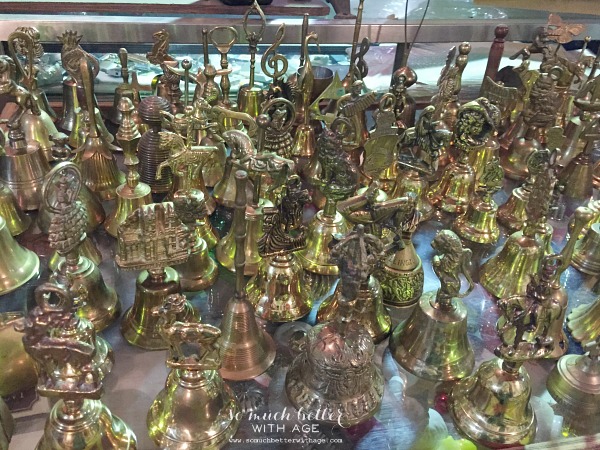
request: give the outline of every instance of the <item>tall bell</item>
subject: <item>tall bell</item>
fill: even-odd
[[[483,146],[479,147],[469,154],[469,163],[475,172],[475,178],[478,183],[483,175],[488,164],[494,160],[499,159],[500,155],[499,153],[500,145],[497,138],[497,131],[494,131],[488,138]]]
[[[167,349],[167,344],[161,336],[159,317],[153,315],[152,310],[163,305],[169,295],[181,293],[181,286],[178,273],[173,268],[168,266],[186,262],[194,243],[192,231],[181,222],[171,202],[164,202],[145,205],[133,211],[118,229],[118,252],[115,262],[122,268],[128,270],[144,269],[137,278],[134,302],[131,308],[127,310],[121,323],[121,333],[130,344],[149,350]],[[188,304],[175,319],[182,321],[191,321],[197,317],[197,313],[192,306]]]
[[[89,189],[98,195],[101,200],[110,200],[116,196],[116,190],[125,180],[124,174],[118,169],[113,153],[114,147],[99,134],[94,112],[94,94],[92,70],[86,57],[80,60],[80,68],[82,77],[89,120],[89,131],[83,145],[76,150],[75,162],[80,166],[85,183]]]
[[[70,77],[66,77],[62,83],[62,115],[56,124],[57,128],[64,133],[71,133],[75,125],[76,115],[75,111],[79,108],[79,104],[77,96],[77,83]]]
[[[35,276],[39,275],[39,258],[35,253],[23,247],[16,242],[12,236],[4,218],[0,216],[0,254],[4,255],[0,263],[0,294],[5,294],[14,290],[21,286]]]
[[[24,214],[18,205],[12,192],[4,183],[0,183],[0,216],[3,217],[12,236],[16,236],[27,230],[31,224],[31,219],[28,215]]]
[[[200,218],[206,219],[207,215],[206,203],[202,191],[194,189],[177,191],[174,196],[173,202],[175,210],[183,222],[192,232],[193,245],[188,260],[172,267],[179,273],[181,287],[184,292],[192,292],[204,290],[211,286],[216,282],[218,274],[218,267],[214,261],[209,257],[207,245],[198,232],[199,225],[198,224]]]
[[[20,208],[25,211],[39,209],[41,201],[41,190],[44,180],[44,176],[50,171],[50,167],[38,144],[26,144],[23,133],[20,129],[19,122],[10,124],[9,137],[10,145],[4,147],[4,151],[0,156],[0,179],[13,193]],[[0,139],[0,144],[4,144],[2,135]]]
[[[396,198],[405,196],[410,192],[414,193],[417,201],[416,208],[419,213],[420,221],[428,221],[433,215],[434,209],[427,196],[429,185],[428,180],[416,170],[399,168],[394,189],[390,195],[391,198]]]
[[[117,203],[116,207],[106,220],[105,227],[106,231],[113,237],[117,236],[118,228],[127,218],[132,212],[142,206],[152,203],[151,190],[147,184],[140,182],[140,176],[137,170],[139,160],[136,155],[137,147],[141,137],[136,124],[132,117],[134,106],[130,98],[123,98],[119,103],[118,107],[122,121],[116,137],[124,152],[124,162],[128,170],[126,177],[126,182],[118,187],[116,191],[117,197]]]
[[[235,264],[236,283],[234,296],[227,302],[221,324],[222,335],[220,345],[222,349],[222,364],[219,372],[223,378],[238,381],[252,379],[266,371],[274,361],[276,352],[274,341],[267,332],[259,328],[254,315],[254,309],[248,300],[245,290],[244,269],[245,261],[244,242],[247,238],[247,229],[244,222],[247,201],[246,196],[246,190],[247,174],[243,171],[237,171],[235,175],[236,179],[236,206],[232,228],[236,241]]]
[[[234,393],[221,377],[218,371],[221,361],[219,342],[221,332],[219,328],[194,321],[190,322],[176,321],[176,315],[182,311],[182,295],[171,295],[165,299],[165,303],[152,312],[161,316],[161,333],[169,346],[167,365],[171,370],[164,389],[154,399],[147,416],[147,426],[150,437],[159,448],[217,449],[229,442],[230,438],[234,436],[240,424],[240,406]]]
[[[467,269],[467,265],[472,253],[469,249],[463,249],[460,239],[450,230],[441,230],[430,244],[439,254],[433,259],[433,268],[441,283],[440,289],[436,292],[428,292],[422,295],[417,305],[408,319],[395,328],[390,339],[390,350],[395,360],[404,368],[417,376],[434,381],[445,381],[461,379],[470,374],[474,365],[474,354],[467,336],[467,309],[460,299],[470,293],[474,286]],[[460,294],[460,272],[464,275],[469,283],[469,289],[464,293]]]

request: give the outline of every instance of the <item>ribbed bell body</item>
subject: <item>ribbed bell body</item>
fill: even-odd
[[[571,264],[578,270],[586,274],[595,276],[600,275],[600,223],[594,223],[590,228],[584,237],[576,243],[572,261]]]
[[[462,238],[472,242],[484,244],[491,244],[497,242],[500,232],[496,219],[496,215],[498,207],[494,201],[490,199],[485,199],[478,196],[470,202],[469,207],[464,215],[460,216],[454,221],[453,230]]]
[[[482,363],[475,374],[461,381],[452,389],[450,397],[450,411],[455,425],[459,431],[469,439],[491,448],[507,448],[531,443],[535,437],[536,427],[536,418],[529,401],[531,396],[531,384],[529,376],[525,369],[521,367],[516,370],[504,370],[502,359],[496,358]]]
[[[475,173],[469,164],[462,163],[458,161],[452,163],[446,167],[440,180],[430,188],[428,195],[429,201],[438,208],[446,212],[454,214],[460,214],[465,211],[474,192],[475,180]]]
[[[207,289],[216,282],[218,275],[218,265],[210,258],[206,242],[196,233],[196,241],[190,253],[188,260],[183,263],[172,266],[178,272],[182,291],[187,292],[195,292]]]
[[[169,102],[162,97],[154,96],[149,96],[140,103],[138,109],[139,114],[142,119],[150,128],[143,134],[138,145],[138,157],[140,162],[138,169],[140,176],[140,181],[150,186],[153,193],[164,193],[169,191],[172,180],[172,174],[170,168],[163,170],[161,180],[156,180],[157,169],[159,164],[165,161],[169,156],[169,149],[160,147],[159,142],[160,138],[159,133],[161,130],[161,111],[168,112],[170,108]]]
[[[367,421],[378,411],[383,397],[384,380],[381,371],[372,360],[375,348],[370,335],[364,327],[354,321],[346,322],[334,321],[316,325],[308,331],[302,351],[293,361],[286,375],[285,386],[287,397],[297,410],[305,414],[314,414],[316,421],[348,427]]]
[[[64,79],[62,83],[63,88],[62,101],[62,115],[56,124],[57,128],[61,131],[69,135],[75,126],[76,115],[75,110],[80,107],[77,97],[76,82],[71,78],[69,77]]]
[[[227,444],[239,427],[240,408],[234,393],[215,370],[190,370],[178,369],[172,371],[167,384],[154,400],[147,416],[147,425],[150,437],[160,449],[217,449]]]
[[[248,299],[255,309],[256,316],[271,322],[289,322],[297,320],[307,315],[311,310],[313,302],[308,289],[303,279],[304,271],[297,257],[293,254],[285,254],[263,259],[259,266],[257,274],[247,283],[246,290]]]
[[[414,170],[399,170],[394,189],[388,198],[397,198],[406,196],[410,193],[414,193],[416,198],[416,209],[420,215],[420,221],[424,222],[430,219],[434,213],[434,209],[428,199],[427,194],[429,183],[424,177],[420,176],[418,172]]]
[[[106,142],[100,137],[92,137],[88,135],[84,144],[78,149],[78,153],[74,160],[80,167],[86,186],[93,192],[103,201],[110,200],[116,197],[116,190],[125,180],[124,174],[118,169],[116,161],[111,150],[107,149]]]
[[[512,234],[507,240],[501,250],[482,265],[480,269],[480,284],[490,293],[496,297],[503,298],[519,294],[525,294],[527,285],[533,274],[537,273],[545,252],[546,247],[539,235],[529,236],[519,231]]]
[[[102,205],[97,196],[87,188],[87,186],[83,185],[79,194],[78,199],[84,207],[86,211],[87,224],[86,229],[86,233],[91,234],[95,231],[98,226],[103,223],[106,218],[106,214]],[[47,234],[49,229],[51,218],[51,214],[47,209],[43,203],[42,203],[38,212],[37,221],[38,226],[43,233]]]
[[[358,290],[356,298],[351,301],[344,300],[340,284],[341,280],[337,285],[333,295],[325,299],[319,308],[317,315],[317,322],[326,322],[352,316],[352,320],[357,322],[368,331],[374,342],[378,343],[387,337],[391,330],[391,318],[383,304],[383,296],[381,286],[378,280],[374,277],[370,276],[366,286],[362,286]]]
[[[422,262],[415,249],[414,245],[410,236],[404,237],[404,248],[387,257],[381,270],[376,273],[377,278],[381,284],[384,304],[399,307],[410,306],[417,302],[423,293],[424,277]]]
[[[27,215],[23,213],[17,203],[12,191],[4,184],[0,182],[0,214],[4,219],[12,236],[16,236],[27,230],[31,224],[31,218]]]
[[[422,295],[419,302],[408,319],[395,328],[390,339],[390,351],[395,360],[404,368],[419,377],[434,381],[447,381],[461,379],[469,375],[474,367],[474,354],[467,336],[467,311],[463,302],[457,298],[452,299],[452,309],[445,310],[435,306],[435,300],[436,292],[428,292]]]
[[[39,274],[39,258],[35,253],[23,247],[16,242],[12,236],[5,220],[0,215],[0,254],[4,256],[0,260],[0,296],[14,290],[21,286],[31,279]]]
[[[580,343],[589,342],[595,340],[600,334],[600,301],[598,299],[591,304],[581,305],[573,309],[567,317],[567,326],[573,339]]]

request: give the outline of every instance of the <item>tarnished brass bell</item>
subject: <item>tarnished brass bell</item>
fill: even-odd
[[[315,414],[319,422],[349,427],[366,421],[378,411],[383,395],[384,381],[381,371],[372,360],[375,350],[370,334],[356,321],[335,321],[317,325],[309,330],[301,347],[302,352],[294,359],[286,375],[285,386],[287,397],[298,410],[305,414]]]
[[[442,284],[438,292],[428,292],[422,295],[417,305],[408,319],[395,328],[390,339],[390,350],[395,360],[405,369],[418,376],[429,380],[442,381],[462,379],[470,374],[474,365],[474,354],[467,335],[467,310],[461,299],[470,293],[474,286],[467,268],[472,253],[469,249],[463,248],[458,236],[449,230],[441,230],[430,244],[439,254],[433,258],[433,269]],[[470,284],[466,293],[460,293],[460,277],[461,272]]]
[[[31,218],[26,214],[24,214],[18,205],[12,192],[4,183],[0,183],[0,214],[4,219],[12,235],[16,236],[27,230],[31,224]]]
[[[594,223],[583,238],[579,239],[575,245],[575,248],[571,264],[579,271],[589,275],[595,276],[600,275],[600,223]]]
[[[126,182],[118,187],[116,191],[117,197],[117,206],[108,217],[104,225],[107,232],[113,237],[117,237],[118,228],[127,218],[131,213],[140,207],[152,203],[152,199],[150,186],[140,181],[140,176],[137,170],[139,160],[136,155],[137,147],[141,137],[136,124],[132,117],[134,106],[131,99],[125,97],[119,102],[118,107],[122,121],[116,137],[124,153],[124,163],[128,170],[126,177]]]
[[[164,389],[155,397],[147,416],[147,425],[149,434],[154,443],[161,448],[184,449],[217,449],[225,445],[236,432],[240,423],[240,406],[234,392],[223,380],[218,372],[221,361],[221,350],[219,344],[221,333],[219,328],[194,321],[190,322],[175,321],[177,314],[182,312],[185,297],[181,295],[171,295],[165,299],[165,303],[152,312],[161,317],[161,333],[170,347],[166,364],[171,370]]]
[[[25,350],[22,341],[22,335],[15,330],[15,326],[24,320],[22,313],[2,313],[0,316],[0,363],[4,369],[0,374],[0,396],[5,397],[17,392],[22,392],[32,388],[37,384],[37,370],[34,362]]]
[[[0,254],[4,255],[0,262],[0,295],[13,291],[24,284],[32,278],[38,275],[40,262],[38,256],[33,252],[18,244],[12,236],[4,218],[0,216]]]
[[[236,249],[234,257],[235,267],[235,294],[226,304],[221,325],[222,334],[220,343],[222,361],[220,373],[223,378],[236,381],[252,379],[266,371],[273,363],[276,353],[275,344],[271,336],[264,330],[259,327],[256,321],[254,309],[248,300],[245,289],[244,269],[245,261],[245,241],[248,237],[244,220],[247,202],[246,193],[247,174],[243,171],[237,171],[235,175],[236,183],[236,196],[234,216],[232,227],[236,242]]]
[[[118,252],[115,260],[120,267],[127,270],[135,270],[144,269],[137,278],[134,302],[131,308],[127,310],[121,323],[121,333],[130,344],[149,350],[167,349],[167,344],[162,337],[159,325],[159,317],[152,315],[151,310],[162,306],[169,295],[182,293],[178,274],[174,268],[167,266],[185,262],[188,258],[194,243],[192,231],[182,223],[170,201],[145,205],[133,211],[118,229]],[[198,314],[190,304],[186,302],[186,306],[175,319],[182,321],[194,321]]]
[[[50,171],[50,167],[40,148],[38,143],[27,144],[18,122],[9,124],[9,145],[4,145],[4,135],[0,132],[0,146],[4,146],[4,150],[0,156],[0,179],[13,193],[20,208],[25,211],[36,210],[41,206],[41,191],[45,175]]]
[[[76,116],[76,110],[80,108],[77,96],[77,83],[70,77],[66,77],[62,83],[62,115],[56,124],[58,129],[65,133],[71,133],[75,126]]]
[[[123,81],[115,90],[113,104],[112,108],[108,111],[107,119],[112,123],[116,125],[121,125],[123,119],[121,110],[120,110],[119,105],[122,98],[129,98],[135,108],[139,104],[141,100],[139,92],[136,88],[129,83],[128,54],[126,48],[120,48],[118,54],[121,66],[121,74]]]

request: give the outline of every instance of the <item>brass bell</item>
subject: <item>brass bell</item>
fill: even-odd
[[[297,175],[293,175],[287,181],[284,194],[277,207],[264,209],[264,232],[258,243],[258,250],[263,259],[255,276],[251,279],[246,287],[247,300],[254,306],[257,316],[270,322],[290,322],[306,316],[312,309],[312,299],[304,280],[304,271],[297,257],[293,252],[302,248],[307,244],[302,221],[304,206],[311,198],[307,190],[301,188],[301,181]]]
[[[18,392],[23,392],[34,387],[37,383],[37,372],[35,363],[24,349],[22,339],[22,335],[15,330],[15,326],[24,320],[22,313],[14,312],[16,313],[0,313],[0,353],[2,356],[0,362],[5,369],[0,374],[0,396],[5,397]]]
[[[134,106],[137,106],[141,100],[139,91],[129,83],[128,54],[126,48],[120,48],[118,54],[121,66],[121,74],[123,81],[115,90],[113,105],[108,113],[107,118],[110,122],[116,125],[121,125],[123,119],[121,110],[120,110],[119,105],[122,98],[129,98]]]
[[[427,194],[429,187],[429,183],[425,177],[420,175],[418,171],[407,168],[399,168],[394,189],[390,195],[391,198],[396,198],[408,195],[409,193],[413,193],[416,198],[416,208],[419,213],[420,221],[424,222],[430,219],[433,215],[434,209],[428,199]]]
[[[235,294],[226,304],[221,325],[222,335],[220,344],[222,361],[220,373],[223,378],[236,381],[246,380],[254,378],[266,371],[274,361],[276,352],[274,340],[266,331],[261,329],[256,322],[254,309],[248,300],[245,290],[244,268],[245,262],[244,241],[248,238],[244,221],[247,200],[246,195],[247,174],[243,171],[237,171],[235,175],[236,181],[236,198],[233,224],[232,229],[236,239],[235,264]]]
[[[213,192],[213,197],[218,204],[229,208],[233,208],[235,204],[235,173],[241,159],[245,156],[254,152],[253,147],[246,147],[242,145],[237,145],[238,142],[245,142],[247,135],[241,131],[237,130],[229,130],[223,133],[223,137],[226,141],[231,149],[231,153],[226,159],[224,169],[223,176],[214,187]],[[250,180],[247,184],[247,197],[252,198],[254,187]]]
[[[101,200],[109,200],[116,197],[116,189],[125,181],[124,174],[118,169],[113,152],[114,147],[98,132],[94,110],[94,94],[92,70],[86,57],[80,61],[80,69],[84,88],[89,120],[89,131],[83,144],[77,149],[74,161],[80,166],[85,183],[90,190],[98,195]]]
[[[40,207],[41,199],[41,191],[45,175],[51,170],[48,162],[42,153],[39,144],[26,144],[18,122],[10,124],[9,137],[10,145],[4,147],[4,151],[0,156],[0,179],[13,193],[19,206],[23,211],[36,210]],[[4,144],[2,135],[0,132],[0,144]]]
[[[194,243],[192,231],[181,222],[171,202],[147,204],[135,210],[128,217],[118,228],[118,252],[115,262],[122,268],[128,270],[144,269],[137,278],[134,302],[131,308],[127,310],[121,323],[121,333],[130,344],[149,350],[166,349],[167,345],[160,333],[159,318],[150,313],[155,308],[162,306],[169,295],[182,293],[178,272],[167,264],[183,263],[187,260]],[[197,316],[197,312],[188,304],[177,317],[178,321],[193,321]]]
[[[92,262],[95,266],[99,266],[102,261],[102,255],[92,239],[87,235],[86,237],[80,245],[78,251],[81,256]],[[59,265],[65,261],[65,256],[60,254],[58,251],[54,251],[48,260],[48,269],[52,272],[57,271]],[[49,214],[49,218],[51,219],[51,214]]]
[[[0,262],[0,295],[8,293],[16,289],[24,284],[32,278],[38,275],[40,262],[38,256],[33,252],[23,247],[15,241],[11,234],[4,218],[0,216],[0,254],[5,255]]]
[[[477,148],[469,154],[469,162],[475,173],[475,180],[478,182],[484,173],[487,164],[494,160],[499,159],[500,155],[499,153],[500,145],[497,138],[497,131],[494,131],[488,138],[483,146]]]
[[[547,379],[547,390],[561,406],[565,406],[583,416],[600,414],[600,363],[599,359],[600,339],[595,340],[587,343],[583,348],[588,352],[584,355],[566,355],[561,357]]]
[[[563,188],[562,194],[568,198],[580,201],[586,200],[592,197],[593,191],[593,163],[591,157],[594,147],[594,142],[600,138],[600,134],[598,128],[598,120],[596,119],[582,131],[581,137],[586,143],[584,149],[574,158],[569,163],[559,174],[559,181]]]
[[[52,149],[53,145],[52,138],[57,137],[59,133],[50,116],[45,111],[41,110],[34,113],[29,110],[21,116],[21,127],[27,143],[38,143],[41,151],[43,153],[47,160],[51,161],[54,159],[52,155]]]
[[[240,423],[240,405],[233,391],[223,380],[218,372],[221,360],[219,342],[221,331],[217,327],[197,322],[184,322],[176,321],[176,315],[182,311],[184,295],[171,295],[165,299],[165,303],[152,312],[161,317],[161,333],[169,346],[167,365],[171,370],[165,387],[154,400],[147,415],[147,426],[150,437],[155,444],[161,448],[210,448],[217,449],[228,443],[231,437],[235,435]]]
[[[124,152],[124,163],[127,167],[128,171],[126,177],[126,182],[118,187],[116,191],[117,197],[117,203],[116,207],[106,220],[105,227],[107,233],[116,238],[118,228],[132,212],[142,206],[152,203],[152,199],[150,186],[139,181],[140,177],[137,168],[139,161],[136,155],[137,147],[141,137],[136,124],[132,117],[134,106],[130,98],[125,97],[119,102],[118,107],[122,121],[116,137]]]
[[[62,83],[62,115],[56,124],[58,129],[65,133],[71,133],[75,126],[76,116],[76,110],[80,108],[77,96],[77,83],[70,77],[66,77]]]
[[[380,407],[383,395],[384,381],[381,371],[372,360],[375,350],[371,336],[357,321],[336,320],[314,326],[309,330],[301,347],[302,352],[294,359],[286,375],[285,386],[287,397],[298,411],[306,415],[314,415],[317,421],[344,427],[349,427],[366,421],[374,415]]]
[[[596,299],[593,303],[581,305],[573,309],[567,317],[567,327],[569,330],[573,339],[583,343],[595,340],[600,336],[600,300]]]
[[[192,233],[193,246],[188,260],[180,264],[172,266],[179,274],[181,287],[184,292],[192,292],[204,290],[211,286],[216,282],[218,274],[218,267],[214,261],[209,257],[207,244],[198,233],[198,221],[201,216],[206,219],[207,215],[206,205],[202,191],[194,189],[177,191],[174,196],[173,202],[175,210],[184,224],[188,226]]]
[[[434,381],[447,381],[461,379],[470,374],[474,365],[474,354],[467,336],[467,309],[460,299],[470,293],[474,286],[467,268],[472,252],[468,249],[463,248],[459,238],[450,230],[441,230],[430,244],[439,254],[433,258],[433,268],[441,283],[440,289],[436,292],[428,292],[422,295],[417,305],[408,319],[395,328],[390,339],[390,351],[395,360],[404,368],[419,377]],[[464,275],[469,284],[469,289],[464,293],[460,294],[460,272]]]
[[[593,223],[584,237],[577,241],[574,252],[571,264],[579,271],[589,275],[595,276],[600,275],[600,223]]]
[[[504,177],[504,173],[497,158],[488,162],[486,167],[479,180],[479,192],[471,201],[465,214],[459,217],[454,221],[453,230],[462,238],[472,242],[484,244],[490,244],[494,243],[498,240],[500,233],[496,220],[496,215],[498,207],[492,198],[492,195],[501,188]]]
[[[23,213],[17,204],[16,200],[12,192],[4,183],[0,183],[0,214],[4,219],[11,233],[11,235],[16,236],[27,230],[31,224],[31,219],[28,215]]]

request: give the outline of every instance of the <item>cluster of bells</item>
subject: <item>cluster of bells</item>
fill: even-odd
[[[101,402],[103,378],[110,373],[114,359],[109,344],[96,334],[120,316],[120,300],[97,267],[102,257],[88,236],[101,224],[117,241],[116,263],[120,268],[139,271],[133,306],[124,313],[120,329],[127,342],[148,350],[168,349],[169,378],[151,406],[147,420],[150,436],[160,448],[217,448],[227,443],[239,428],[239,401],[223,380],[249,380],[266,371],[276,358],[272,336],[259,327],[256,318],[278,323],[296,321],[311,312],[314,297],[309,280],[340,278],[334,291],[319,307],[316,325],[308,333],[286,376],[285,391],[297,409],[336,411],[330,422],[350,427],[375,415],[383,397],[383,374],[373,361],[375,345],[388,337],[392,357],[409,372],[431,381],[458,381],[451,391],[449,409],[460,433],[491,448],[529,443],[535,435],[535,416],[530,404],[531,385],[523,363],[532,359],[562,357],[547,381],[555,400],[595,414],[600,413],[599,302],[572,312],[567,321],[574,338],[589,345],[585,356],[568,355],[563,327],[568,299],[559,279],[570,263],[586,274],[600,275],[600,204],[596,201],[575,210],[569,241],[558,255],[551,251],[552,228],[546,220],[565,198],[582,202],[591,197],[593,184],[600,178],[590,160],[600,120],[600,58],[594,59],[588,81],[582,80],[586,59],[575,63],[561,57],[553,46],[559,27],[547,28],[524,52],[521,67],[504,69],[485,79],[479,99],[460,105],[459,92],[471,45],[464,43],[452,49],[438,83],[439,91],[415,122],[415,103],[407,89],[416,82],[416,73],[406,66],[393,73],[392,88],[380,100],[363,85],[366,68],[355,39],[349,72],[344,80],[310,63],[309,44],[318,40],[304,19],[301,70],[284,81],[288,61],[276,52],[286,30],[282,24],[274,43],[262,56],[261,67],[273,80],[267,91],[254,84],[255,59],[264,26],[255,31],[244,21],[251,58],[250,82],[239,90],[237,103],[230,101],[227,54],[238,38],[234,28],[219,27],[205,34],[205,65],[194,77],[188,59],[179,64],[168,52],[168,32],[159,31],[147,59],[164,70],[153,82],[154,95],[141,99],[138,85],[130,84],[126,50],[119,51],[123,77],[108,119],[119,127],[115,137],[105,127],[93,91],[99,62],[79,46],[81,35],[68,31],[62,35],[62,63],[69,76],[64,82],[63,118],[56,117],[36,82],[39,35],[34,28],[20,28],[8,37],[10,56],[0,56],[0,93],[10,96],[16,105],[0,157],[0,245],[8,256],[0,261],[0,292],[16,290],[39,273],[39,257],[12,239],[29,228],[30,217],[22,212],[38,210],[37,224],[56,253],[50,258],[51,278],[35,289],[36,306],[25,319],[8,315],[5,322],[19,329],[27,354],[19,377],[0,384],[10,389],[31,380],[42,395],[56,398],[38,449],[63,449],[77,441],[101,448],[135,449],[136,439],[130,429]],[[495,244],[500,236],[498,222],[514,232],[501,249],[481,267],[480,284],[497,299],[502,313],[496,328],[502,341],[493,360],[483,363],[473,375],[474,356],[467,334],[467,309],[461,299],[474,288],[468,265],[472,253],[462,243]],[[197,313],[182,293],[205,290],[215,283],[219,268],[208,251],[213,250],[220,265],[236,274],[235,294],[226,305],[220,329],[200,322]],[[441,230],[433,240],[433,269],[442,287],[423,294],[424,271],[411,239],[419,224],[437,214],[454,215],[453,230]],[[216,208],[235,208],[232,229],[221,239],[208,219]],[[524,182],[500,208],[492,198],[506,176]],[[387,307],[414,307],[409,318],[393,329]],[[222,55],[219,71],[207,62],[209,40]],[[311,201],[321,209],[307,226],[302,225],[304,206]],[[535,51],[544,56],[539,70],[530,69],[528,56]],[[366,110],[375,104],[375,127],[367,129]],[[115,210],[106,217],[101,201],[116,199]],[[120,172],[114,153],[122,150],[127,174]],[[258,14],[264,24],[262,12],[255,2],[246,15]],[[468,280],[469,290],[461,293],[461,274]],[[188,95],[190,79],[197,84],[193,96]],[[357,18],[357,38],[362,14],[362,0]],[[162,203],[153,203],[153,194],[165,197]]]

